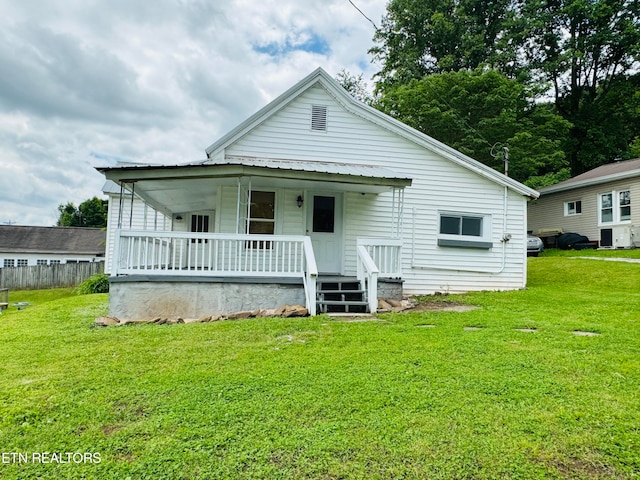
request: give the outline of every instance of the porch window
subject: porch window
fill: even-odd
[[[275,192],[259,191],[251,191],[251,204],[249,209],[248,230],[248,234],[271,235],[275,234]],[[252,248],[271,248],[272,242],[259,241],[255,241],[250,243]]]
[[[190,232],[195,233],[204,233],[209,232],[209,215],[192,214],[191,217],[191,227]],[[197,239],[198,243],[203,243],[203,239]],[[196,239],[191,239],[191,243],[195,243]],[[208,243],[206,239],[204,239],[204,243]]]

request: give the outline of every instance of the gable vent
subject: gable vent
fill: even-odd
[[[327,106],[312,105],[311,122],[311,129],[315,131],[327,131]]]

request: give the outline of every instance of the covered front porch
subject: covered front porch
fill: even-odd
[[[174,167],[143,166],[135,165],[102,169],[106,177],[120,185],[117,226],[113,230],[113,250],[110,272],[121,307],[135,301],[146,311],[153,310],[144,298],[154,298],[154,304],[182,303],[178,296],[189,299],[193,315],[204,309],[218,308],[220,313],[234,309],[272,308],[298,299],[312,315],[326,310],[326,298],[318,289],[318,279],[324,275],[355,277],[363,292],[362,299],[370,313],[377,310],[379,278],[401,279],[403,189],[411,180],[397,178],[389,170],[377,167],[316,162],[267,160],[252,158],[227,158]],[[358,215],[363,210],[380,212],[380,220],[373,225]],[[137,197],[145,203],[143,218],[137,218],[133,203]]]

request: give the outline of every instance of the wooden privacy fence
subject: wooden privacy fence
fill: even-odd
[[[0,268],[0,288],[5,288],[21,290],[27,290],[74,287],[94,274],[103,273],[104,269],[104,262],[82,262],[74,263],[14,267]]]

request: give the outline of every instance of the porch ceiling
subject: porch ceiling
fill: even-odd
[[[390,169],[375,166],[313,161],[277,160],[252,157],[227,157],[221,160],[211,160],[178,166],[136,165],[99,169],[108,179],[116,182],[135,183],[135,192],[149,204],[166,213],[171,213],[215,209],[217,188],[224,185],[235,186],[239,177],[251,177],[252,188],[287,188],[299,190],[316,189],[327,191],[348,191],[362,193],[381,193],[394,188],[402,188],[411,184],[411,179],[400,177]]]

